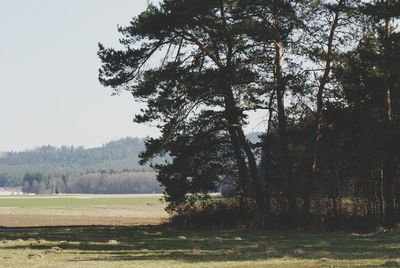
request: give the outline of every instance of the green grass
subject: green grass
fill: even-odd
[[[152,205],[161,204],[160,198],[156,197],[98,197],[88,198],[70,197],[48,198],[44,197],[38,198],[20,198],[15,197],[11,198],[0,198],[0,207],[22,207],[26,208],[41,207],[68,206],[81,206],[104,205],[141,205],[150,204]]]
[[[166,204],[160,201],[160,195],[142,195],[138,196],[126,195],[119,195],[115,196],[105,195],[100,196],[88,195],[80,195],[78,196],[44,196],[22,197],[0,197],[0,226],[7,227],[29,227],[52,226],[104,225],[122,225],[157,224],[168,215],[164,210]]]
[[[207,268],[258,267],[381,267],[388,260],[400,261],[400,234],[359,234],[346,232],[326,233],[275,232],[260,230],[179,230],[166,226],[132,226],[132,222],[139,224],[154,222],[158,223],[159,218],[165,216],[163,209],[165,205],[160,202],[158,197],[111,196],[94,197],[64,197],[0,198],[0,225],[7,226],[58,226],[81,225],[80,227],[0,228],[0,267],[138,267],[142,268],[149,267],[202,267]],[[53,253],[45,254],[51,247],[61,247],[62,254]],[[107,224],[111,225],[118,224],[127,226],[98,226]],[[114,239],[117,243],[109,243]]]
[[[0,238],[6,242],[0,242],[0,259],[2,259],[2,267],[186,267],[344,267],[373,267],[382,266],[388,259],[400,261],[400,235],[365,235],[346,233],[332,233],[318,234],[287,232],[272,232],[257,230],[250,231],[242,230],[211,230],[181,231],[159,226],[148,227],[144,226],[138,227],[110,227],[14,229],[0,229]],[[57,245],[63,249],[63,254],[45,254],[46,250]],[[41,257],[31,259],[27,256],[32,253],[40,254]],[[108,243],[110,239],[117,240],[116,244]]]

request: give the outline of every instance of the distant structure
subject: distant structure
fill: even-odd
[[[20,195],[24,195],[24,193],[22,191],[22,187],[0,187],[0,196],[9,196]]]

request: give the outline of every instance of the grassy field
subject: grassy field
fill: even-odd
[[[400,234],[325,233],[273,232],[259,230],[178,230],[158,224],[165,215],[163,211],[164,204],[160,203],[156,197],[134,197],[130,196],[110,197],[79,197],[57,197],[57,201],[50,197],[25,199],[17,198],[0,198],[0,225],[6,226],[7,218],[19,216],[20,222],[13,224],[14,228],[0,228],[0,267],[208,267],[376,267],[381,267],[389,260],[400,262]],[[71,225],[62,227],[51,224],[51,220],[60,216],[64,221],[57,225]],[[77,226],[81,222],[67,219],[77,217],[86,224]],[[37,222],[32,222],[31,217],[37,217]],[[35,227],[31,226],[54,226],[50,227]],[[40,217],[44,218],[40,224]]]
[[[160,195],[140,195],[136,196],[128,195],[113,196],[107,195],[100,196],[94,195],[79,195],[75,196],[46,196],[24,197],[0,197],[0,226],[7,227],[24,227],[57,226],[108,225],[124,225],[126,226],[148,224],[159,224],[167,215],[164,210],[165,204],[160,201]]]
[[[127,195],[117,195],[113,196],[109,195],[104,195],[99,197],[95,195],[73,195],[71,196],[39,196],[17,197],[0,197],[0,207],[16,207],[23,208],[46,207],[61,206],[65,207],[72,206],[83,206],[106,205],[158,205],[162,204],[160,200],[161,196],[159,195],[141,195],[137,196]]]
[[[1,267],[186,267],[373,267],[382,266],[388,259],[399,261],[400,245],[400,236],[378,235],[364,235],[345,233],[313,234],[302,234],[291,232],[240,231],[236,230],[224,231],[180,231],[157,226],[138,226],[134,227],[94,227],[7,229],[0,230],[0,236],[3,240],[0,244]]]

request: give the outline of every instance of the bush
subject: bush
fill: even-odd
[[[215,227],[220,228],[228,228],[248,226],[254,223],[256,216],[255,212],[249,209],[243,209],[240,205],[238,200],[230,198],[222,198],[218,199],[199,200],[196,202],[189,202],[172,207],[168,207],[167,210],[171,215],[170,219],[170,223],[175,226],[181,228],[211,228]]]

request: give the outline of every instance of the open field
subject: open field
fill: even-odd
[[[165,204],[161,203],[158,196],[75,196],[49,197],[9,198],[0,198],[0,225],[13,228],[0,228],[0,267],[180,267],[354,267],[381,267],[389,260],[400,262],[400,233],[386,234],[326,233],[274,232],[259,230],[177,230],[159,224],[166,215],[163,209]]]
[[[105,225],[124,225],[126,226],[142,224],[159,224],[167,215],[164,210],[165,204],[160,201],[160,195],[119,195],[115,196],[105,195],[100,196],[94,195],[79,195],[73,196],[40,196],[18,197],[0,197],[0,226],[7,227],[59,226]]]

